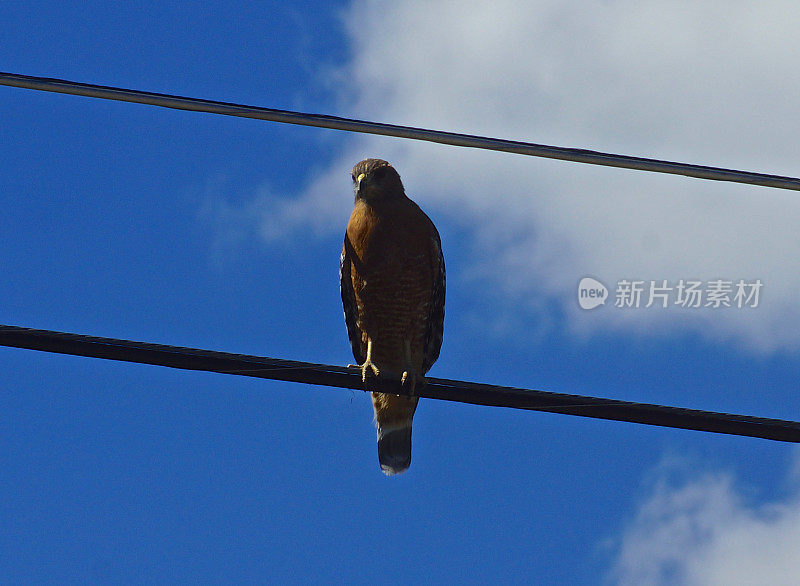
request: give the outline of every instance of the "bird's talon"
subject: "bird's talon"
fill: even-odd
[[[401,377],[401,388],[411,397],[415,396],[416,389],[420,382],[424,384],[424,380],[422,377],[418,377],[414,371],[404,371]]]
[[[377,377],[380,375],[380,371],[374,363],[369,362],[362,366],[362,379],[366,382],[366,370],[368,366],[371,369],[375,377]]]
[[[379,376],[380,372],[377,366],[369,360],[368,360],[361,364],[348,364],[348,368],[352,367],[360,369],[362,374],[362,382],[366,383],[368,370],[372,371],[375,377]]]

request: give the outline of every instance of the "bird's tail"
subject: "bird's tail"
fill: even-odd
[[[377,430],[378,440],[378,455],[382,472],[389,476],[402,473],[409,468],[411,461],[411,448],[412,422],[410,418],[404,427],[383,427],[379,425]]]

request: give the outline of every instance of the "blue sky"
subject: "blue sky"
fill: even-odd
[[[334,364],[351,363],[339,299],[337,272],[342,233],[350,210],[349,170],[361,157],[380,156],[396,164],[408,191],[438,225],[449,270],[445,340],[433,376],[789,419],[800,418],[798,199],[792,192],[714,183],[426,144],[0,87],[2,203],[0,218],[1,323]],[[756,576],[776,584],[797,574],[800,454],[786,443],[423,400],[415,418],[412,469],[390,479],[379,473],[370,401],[364,393],[0,348],[0,581],[42,583],[317,581],[375,582],[732,583]],[[796,176],[796,117],[798,41],[784,2],[732,3],[726,15],[704,2],[689,6],[617,0],[589,10],[579,4],[504,2],[468,10],[448,3],[322,3],[302,10],[279,3],[206,4],[4,3],[0,70],[272,107],[323,113]],[[613,287],[619,279],[760,279],[765,283],[758,309],[579,309],[574,288],[588,274]]]

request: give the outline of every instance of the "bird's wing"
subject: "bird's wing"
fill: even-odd
[[[358,319],[358,309],[353,287],[351,262],[352,248],[346,233],[340,260],[340,289],[346,326],[354,358],[358,364],[363,364],[366,359],[366,354],[362,339],[362,333],[357,323]]]
[[[431,221],[433,232],[431,240],[433,279],[429,312],[423,352],[422,374],[427,373],[439,356],[443,338],[446,275],[444,258],[441,247],[441,240],[438,232]]]

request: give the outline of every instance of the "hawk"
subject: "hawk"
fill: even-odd
[[[443,335],[445,288],[445,268],[439,233],[430,219],[406,194],[398,172],[385,160],[367,159],[357,163],[351,172],[356,200],[346,230],[340,265],[340,281],[345,320],[354,357],[362,371],[362,379],[366,384],[367,376],[396,376],[411,396],[371,393],[377,431],[379,463],[384,474],[393,475],[404,471],[410,466],[412,420],[418,401],[413,392],[439,356]]]

